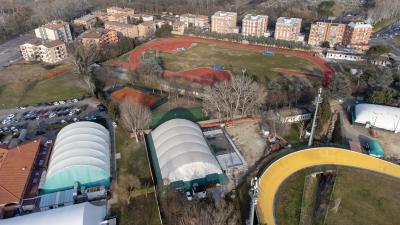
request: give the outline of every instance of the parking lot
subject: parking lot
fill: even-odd
[[[5,145],[10,145],[12,140],[16,139],[20,142],[33,138],[38,135],[44,135],[36,132],[41,128],[50,128],[49,133],[52,128],[62,127],[70,123],[81,121],[94,121],[102,118],[104,119],[108,119],[107,115],[103,112],[107,109],[92,99],[69,99],[60,101],[48,103],[40,103],[30,106],[19,106],[14,109],[0,110],[0,144]]]

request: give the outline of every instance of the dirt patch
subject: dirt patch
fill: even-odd
[[[126,98],[130,98],[133,102],[140,104],[147,107],[151,107],[155,105],[155,104],[159,102],[159,98],[149,94],[144,93],[138,90],[131,88],[125,87],[112,93],[111,96],[114,101],[121,102]]]
[[[263,155],[265,150],[266,146],[265,139],[261,136],[261,132],[259,126],[257,122],[248,122],[246,123],[242,123],[230,126],[231,127],[226,127],[226,130],[243,156],[247,163],[250,169]]]
[[[202,68],[196,68],[191,70],[179,72],[164,71],[163,76],[163,77],[167,78],[171,78],[182,79],[195,83],[199,83],[197,84],[212,86],[215,82],[227,80],[230,80],[231,76],[230,72],[223,70],[215,70],[210,68],[206,68],[204,67]]]
[[[307,72],[300,71],[296,70],[281,68],[274,68],[273,71],[277,72],[290,74],[293,75],[310,76],[310,77],[323,78],[320,75]]]

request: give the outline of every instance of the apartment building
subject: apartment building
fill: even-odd
[[[268,16],[264,15],[256,15],[248,14],[244,16],[242,23],[242,34],[245,36],[254,36],[258,37],[265,36],[266,32],[267,32],[268,20]]]
[[[184,34],[185,26],[186,26],[184,22],[180,21],[175,21],[172,25],[172,29],[171,33],[174,34],[178,35],[182,35]]]
[[[360,50],[368,50],[369,48],[369,42],[371,38],[373,28],[372,25],[364,22],[350,22],[346,27],[343,40],[343,44],[353,49]]]
[[[230,33],[239,33],[239,29],[236,25],[237,21],[237,13],[233,12],[229,12],[219,11],[215,13],[215,14],[211,16],[211,31],[213,32],[225,34]]]
[[[329,22],[319,21],[311,25],[311,27],[309,37],[308,44],[314,46],[319,46],[323,43],[325,42],[329,42],[330,47],[334,47],[336,44],[340,44],[342,43],[346,27],[346,25],[341,23],[335,23]]]
[[[106,20],[108,21],[121,23],[125,24],[129,24],[130,18],[127,14],[121,13],[116,13],[114,14],[108,15],[107,19]]]
[[[60,40],[64,42],[68,42],[72,41],[72,38],[70,26],[67,22],[56,20],[35,29],[35,33],[36,37],[40,38],[47,41]]]
[[[20,46],[20,48],[23,58],[27,61],[34,61],[38,62],[41,61],[49,64],[53,64],[57,63],[61,61],[67,57],[67,51],[65,43],[60,40],[57,40],[45,42],[40,39],[33,39]]]
[[[186,28],[190,26],[204,28],[208,28],[209,26],[209,20],[208,16],[203,15],[199,15],[187,13],[180,16],[179,21],[184,23],[184,24]]]
[[[81,35],[81,38],[83,46],[88,47],[101,47],[118,43],[118,36],[117,31],[99,28],[94,30],[89,30],[85,32]]]
[[[110,21],[106,21],[105,24],[105,28],[108,29],[113,30],[119,33],[124,36],[132,38],[145,38],[149,37],[153,35],[156,29],[156,25],[153,21],[144,22],[140,24],[136,25],[127,24],[116,22]]]
[[[93,13],[90,13],[98,19],[102,21],[106,21],[108,19],[108,15],[106,11],[104,10],[99,10],[92,12]]]
[[[39,50],[38,46],[42,44],[43,42],[43,40],[39,38],[32,38],[32,39],[21,45],[20,44],[20,49],[22,56],[23,57],[25,61],[40,61],[40,57]]]
[[[89,14],[84,16],[83,16],[77,19],[73,20],[73,24],[83,26],[86,30],[94,28],[97,21],[97,20],[96,16]]]
[[[126,14],[127,16],[131,16],[133,17],[135,13],[135,10],[132,8],[128,8],[114,7],[110,7],[106,9],[108,15],[119,14]]]
[[[304,40],[304,36],[300,34],[302,19],[298,18],[293,18],[279,17],[276,23],[274,38],[278,40],[295,41],[302,41]]]
[[[154,21],[154,16],[149,14],[135,14],[131,17],[134,19],[138,19],[137,20],[141,19],[145,22],[152,21]]]

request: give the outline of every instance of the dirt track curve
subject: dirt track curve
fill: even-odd
[[[225,47],[234,48],[239,48],[259,51],[270,50],[276,53],[285,54],[305,59],[317,65],[323,73],[322,84],[326,87],[332,79],[333,75],[333,69],[328,65],[322,59],[317,57],[310,53],[300,51],[290,50],[253,45],[243,44],[232,42],[186,36],[180,36],[176,38],[158,39],[149,42],[140,46],[133,51],[129,57],[129,63],[118,62],[115,64],[131,69],[136,69],[140,62],[142,53],[151,49],[154,49],[163,52],[175,52],[177,48],[189,48],[194,43],[204,43],[213,44]],[[195,71],[197,75],[203,77],[197,80],[203,81],[204,77],[208,77],[207,83],[212,83],[227,75],[217,75],[210,77],[210,71],[208,70],[203,73],[207,75],[199,75],[199,71]],[[281,69],[281,72],[291,73],[297,75],[311,76],[315,77],[316,75],[301,71]],[[185,79],[189,80],[194,78],[188,77],[185,75],[192,71],[185,71],[185,74],[180,74],[177,72],[172,76],[176,77],[180,76]],[[170,76],[174,72],[168,71]],[[213,70],[218,74],[217,70]]]

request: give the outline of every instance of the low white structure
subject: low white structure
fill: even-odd
[[[202,131],[198,125],[188,120],[182,119],[172,119],[162,124],[150,133],[152,141],[150,149],[157,179],[165,185],[176,183],[180,184],[175,186],[183,187],[186,189],[191,189],[191,186],[195,183],[203,185],[207,185],[211,183],[219,183],[219,178],[213,179],[209,176],[215,177],[218,175],[223,175],[220,165],[211,151],[203,135]]]
[[[355,105],[353,113],[353,122],[361,124],[368,124],[375,127],[395,132],[396,133],[400,132],[400,108],[396,107],[379,105],[371,104],[359,104]]]
[[[356,61],[363,61],[364,59],[364,54],[355,52],[337,51],[329,50],[326,55],[326,59],[331,60],[339,60]]]
[[[86,203],[77,204],[44,211],[30,214],[22,216],[12,217],[14,218],[0,220],[0,225],[46,225],[44,224],[53,225],[100,225],[104,220],[106,216],[106,205],[102,205],[98,206],[92,204],[88,202],[84,202]]]

